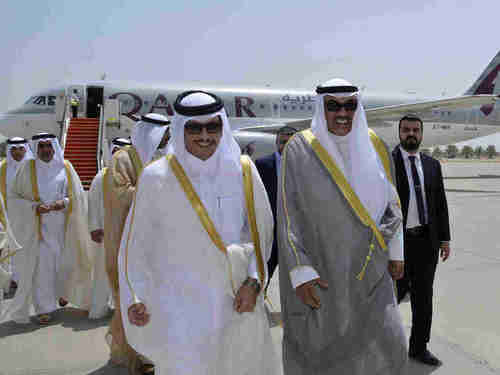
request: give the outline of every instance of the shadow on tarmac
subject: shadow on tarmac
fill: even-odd
[[[121,367],[114,365],[110,362],[108,362],[108,363],[101,367],[87,374],[88,375],[128,375],[129,373],[127,369],[123,367]]]
[[[426,375],[430,374],[439,369],[439,367],[433,367],[419,363],[413,360],[409,359],[408,362],[405,374],[410,375]]]
[[[0,338],[33,332],[37,330],[59,325],[66,328],[72,328],[73,331],[83,331],[95,329],[100,327],[107,326],[111,317],[111,313],[100,319],[92,320],[88,319],[88,315],[86,311],[81,310],[70,307],[66,307],[55,311],[52,315],[53,319],[49,324],[43,326],[38,324],[35,317],[30,317],[30,323],[26,324],[19,324],[11,320],[0,324]]]

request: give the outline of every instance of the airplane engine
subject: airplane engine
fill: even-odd
[[[275,144],[276,136],[273,134],[258,132],[238,131],[234,131],[233,135],[240,146],[243,152],[249,154],[252,158],[254,160],[266,155],[270,154],[276,151],[276,146]]]

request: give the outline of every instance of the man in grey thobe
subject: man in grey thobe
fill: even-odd
[[[403,256],[401,214],[398,197],[393,184],[393,165],[386,146],[367,126],[365,113],[360,101],[358,89],[345,80],[335,79],[317,87],[316,109],[311,128],[297,134],[288,142],[282,157],[278,210],[278,230],[281,300],[284,325],[283,350],[284,371],[286,375],[367,374],[402,374],[407,361],[406,339],[394,294],[393,279],[401,278],[403,273]]]

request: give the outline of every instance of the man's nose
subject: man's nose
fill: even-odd
[[[347,115],[347,112],[344,106],[342,106],[337,112],[337,114],[339,114],[343,116]]]
[[[205,140],[209,138],[209,135],[207,131],[206,127],[202,127],[200,136],[201,136],[202,139]]]

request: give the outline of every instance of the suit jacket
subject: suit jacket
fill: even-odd
[[[275,154],[274,153],[256,160],[255,164],[262,180],[268,195],[273,215],[274,221],[274,232],[273,251],[275,251],[277,234],[276,216],[277,210],[277,191],[278,187],[277,174],[277,163]]]
[[[433,249],[439,249],[441,241],[450,241],[450,232],[448,210],[447,202],[444,187],[441,168],[439,161],[421,152],[420,155],[424,177],[425,196],[427,208],[429,231]],[[396,173],[396,186],[401,202],[402,207],[404,228],[406,229],[409,202],[410,194],[408,178],[402,154],[398,145],[392,152],[395,165]]]

